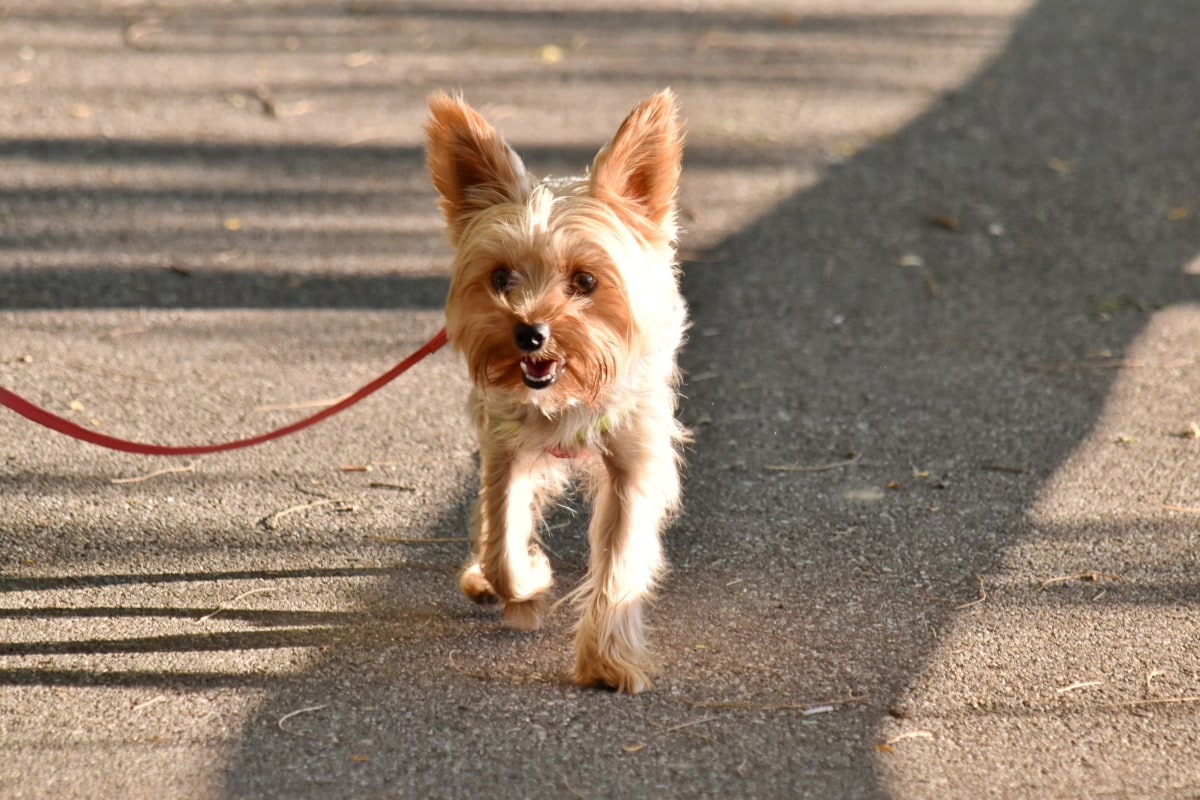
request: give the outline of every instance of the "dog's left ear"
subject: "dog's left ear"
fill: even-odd
[[[639,214],[664,233],[674,236],[677,190],[682,157],[683,142],[676,97],[670,89],[664,89],[641,103],[627,117],[610,143],[599,152],[593,163],[590,175],[592,195],[600,199],[619,198],[633,205]]]

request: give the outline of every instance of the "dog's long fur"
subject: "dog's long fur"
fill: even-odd
[[[465,358],[473,386],[469,403],[481,450],[481,492],[474,516],[472,556],[459,581],[464,594],[478,602],[502,601],[504,624],[525,630],[540,626],[552,584],[551,568],[535,539],[541,511],[577,471],[584,476],[594,510],[589,529],[590,561],[586,581],[572,596],[581,611],[575,641],[574,681],[635,693],[650,687],[651,661],[643,637],[642,610],[664,568],[659,533],[680,500],[680,447],[686,434],[675,418],[678,376],[675,358],[688,326],[675,263],[677,186],[682,154],[682,136],[675,97],[666,89],[638,105],[596,157],[585,179],[537,181],[493,128],[461,99],[437,92],[430,100],[428,163],[456,254],[445,315],[450,342]]]

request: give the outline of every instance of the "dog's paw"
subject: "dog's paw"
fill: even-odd
[[[486,605],[497,603],[499,599],[488,580],[484,576],[480,564],[475,563],[468,566],[460,576],[459,581],[460,590],[469,599],[477,604]]]
[[[622,604],[612,605],[592,598],[576,628],[575,649],[575,664],[572,676],[573,682],[583,687],[605,687],[622,693],[635,694],[650,689],[652,684],[649,675],[654,669],[652,656],[643,638],[640,604]]]
[[[545,594],[538,594],[531,598],[519,601],[510,601],[505,603],[503,611],[502,624],[507,628],[524,631],[536,630],[541,627],[547,603]]]
[[[631,661],[619,660],[609,660],[594,658],[586,660],[578,660],[572,673],[572,681],[580,687],[609,689],[620,693],[637,694],[653,687],[647,669]]]
[[[582,627],[577,633],[576,644],[576,659],[572,677],[573,683],[586,688],[608,688],[621,693],[634,694],[650,689],[652,684],[648,674],[652,671],[650,654],[638,640],[626,639],[622,642],[606,636],[594,637],[594,632]]]

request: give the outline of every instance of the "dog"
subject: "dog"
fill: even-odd
[[[448,341],[465,359],[472,385],[468,406],[480,447],[480,492],[472,518],[471,556],[458,581],[463,594],[477,603],[503,603],[502,624],[520,630],[538,629],[546,612],[554,578],[536,533],[545,506],[580,475],[593,509],[588,531],[590,555],[586,579],[566,598],[576,609],[574,683],[634,694],[650,688],[653,664],[645,641],[643,611],[665,569],[660,533],[680,505],[682,450],[688,434],[676,419],[679,377],[677,358],[688,324],[677,264],[677,192],[684,144],[677,99],[668,88],[643,101],[627,117],[582,178],[538,180],[486,120],[459,97],[437,92],[430,99],[426,160],[455,254],[445,313]]]

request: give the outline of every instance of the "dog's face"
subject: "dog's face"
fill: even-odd
[[[612,141],[597,155],[588,179],[539,185],[497,133],[464,102],[439,93],[430,100],[429,165],[457,252],[446,311],[449,340],[465,355],[473,382],[487,392],[501,392],[549,411],[572,404],[603,405],[607,389],[623,377],[630,362],[642,353],[677,291],[674,267],[675,203],[681,148],[674,98],[666,91],[647,100],[630,115]]]

